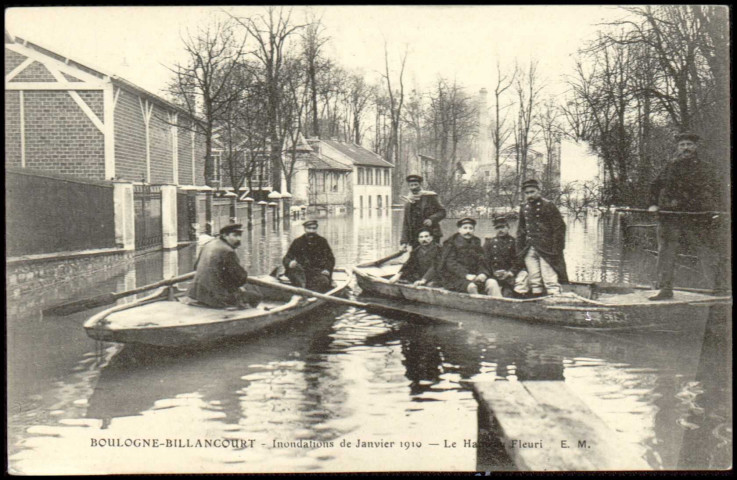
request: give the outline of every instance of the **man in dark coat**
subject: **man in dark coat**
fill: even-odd
[[[393,283],[400,281],[411,283],[416,286],[428,285],[429,286],[434,286],[434,281],[437,277],[437,267],[442,255],[442,249],[433,239],[430,229],[426,228],[422,228],[418,234],[418,241],[419,245],[411,251],[409,258],[396,275],[389,281]]]
[[[493,218],[493,224],[497,233],[495,237],[487,237],[484,244],[485,259],[492,276],[489,295],[497,297],[505,297],[522,296],[529,292],[529,287],[527,281],[527,273],[522,264],[517,253],[516,238],[509,234],[509,226],[506,217],[501,216]]]
[[[406,177],[410,191],[410,195],[403,197],[406,201],[402,231],[400,243],[403,250],[407,249],[409,244],[414,249],[418,244],[418,234],[421,229],[426,227],[430,229],[435,242],[439,244],[442,237],[440,222],[446,215],[446,210],[441,204],[436,193],[431,191],[422,190],[422,177],[418,175],[410,175]]]
[[[439,270],[443,285],[448,290],[475,294],[486,291],[487,281],[491,275],[486,266],[481,240],[474,235],[476,221],[471,218],[463,218],[457,222],[458,231],[444,242],[443,249]]]
[[[235,251],[241,243],[242,224],[231,224],[221,228],[219,236],[211,240],[203,246],[195,264],[196,272],[193,283],[188,292],[189,297],[205,305],[216,308],[235,307],[242,308],[249,304],[254,307],[260,302],[261,296],[256,289],[246,289],[240,288],[245,284],[248,277],[247,271],[242,267]]]
[[[713,167],[698,156],[699,136],[688,132],[676,135],[677,155],[664,169],[652,184],[649,210],[656,213],[660,210],[683,212],[705,212],[701,214],[660,214],[658,230],[658,280],[660,292],[649,300],[661,300],[673,298],[673,278],[676,254],[680,243],[684,242],[695,249],[705,275],[715,279],[715,289],[723,294],[727,286],[726,269],[727,262],[718,251],[730,240],[724,234],[725,229],[720,217],[715,212],[721,210],[720,183]]]
[[[528,279],[533,295],[539,296],[546,292],[550,295],[556,295],[561,293],[560,283],[568,282],[564,256],[566,226],[558,208],[550,201],[541,197],[540,190],[540,185],[537,180],[531,179],[523,182],[522,189],[526,202],[520,209],[517,233],[517,249],[519,258],[523,260],[528,273]]]
[[[283,264],[286,269],[286,275],[295,286],[321,292],[330,291],[332,271],[335,265],[335,259],[332,251],[326,239],[317,234],[318,222],[314,220],[310,220],[303,223],[305,234],[295,239],[290,246],[283,260]]]

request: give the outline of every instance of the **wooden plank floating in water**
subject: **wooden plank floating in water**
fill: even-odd
[[[537,471],[652,470],[642,457],[644,452],[637,445],[627,442],[619,433],[612,429],[561,381],[531,381],[527,382],[509,381],[473,382],[474,395],[501,427],[501,440],[507,453],[520,470]]]

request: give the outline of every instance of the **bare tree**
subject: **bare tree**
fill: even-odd
[[[494,146],[495,175],[495,196],[499,198],[501,190],[501,151],[512,132],[507,124],[507,120],[505,112],[509,105],[502,106],[501,99],[503,93],[510,88],[514,81],[517,73],[516,69],[510,74],[503,74],[499,62],[497,62],[497,81],[494,90],[494,110],[495,114],[492,126],[491,138]]]
[[[527,176],[529,150],[536,140],[537,132],[533,130],[534,122],[534,113],[538,103],[540,94],[543,88],[540,81],[537,69],[538,63],[536,60],[531,60],[526,70],[518,67],[518,73],[515,80],[515,89],[517,94],[518,104],[518,120],[516,129],[517,137],[516,139],[519,177],[518,180],[521,191],[521,184]]]
[[[307,74],[306,79],[310,94],[311,132],[313,136],[319,138],[320,134],[318,102],[318,73],[321,68],[321,55],[322,47],[328,42],[329,38],[325,35],[323,26],[320,18],[316,18],[315,14],[308,14],[307,23],[301,36],[302,42],[302,55],[304,59]]]
[[[205,137],[205,176],[206,184],[211,185],[214,174],[212,155],[212,146],[213,134],[218,116],[223,115],[238,99],[241,92],[234,83],[235,73],[245,53],[246,36],[238,38],[230,21],[217,21],[197,30],[194,34],[188,32],[182,40],[188,58],[184,64],[176,64],[169,69],[175,74],[168,87],[168,92],[176,103],[182,106],[188,112],[191,123],[178,122],[178,127],[195,129]]]
[[[385,54],[385,70],[384,77],[387,89],[388,107],[390,122],[390,133],[388,138],[387,149],[385,158],[395,165],[393,187],[395,197],[399,197],[402,181],[401,172],[401,168],[397,168],[400,162],[400,151],[399,144],[400,126],[402,111],[404,100],[404,73],[408,52],[406,47],[402,58],[399,73],[397,80],[398,85],[398,89],[392,88],[392,80],[389,65],[389,55],[386,42],[384,46]]]
[[[282,7],[267,7],[265,14],[252,17],[233,17],[249,34],[256,41],[257,45],[254,55],[261,64],[263,77],[262,81],[265,86],[268,127],[270,140],[271,185],[274,191],[281,191],[281,175],[282,171],[281,158],[281,151],[284,139],[280,127],[280,112],[284,98],[284,83],[283,72],[288,42],[294,34],[304,27],[304,25],[294,25],[291,20],[291,9],[285,11]]]
[[[561,111],[553,98],[548,98],[542,105],[537,117],[537,125],[542,135],[547,163],[542,180],[544,194],[549,198],[552,192],[560,188],[560,165],[559,150],[562,133],[562,127],[560,121],[561,115]]]

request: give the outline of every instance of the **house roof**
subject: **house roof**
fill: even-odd
[[[353,143],[346,143],[333,140],[320,140],[349,158],[357,165],[391,168],[395,166],[388,162],[375,153],[365,148]]]
[[[309,164],[313,169],[320,170],[352,171],[352,169],[337,161],[325,155],[313,153],[303,154],[304,161]]]
[[[92,67],[57,53],[38,44],[19,37],[13,38],[6,28],[5,33],[6,38],[4,43],[15,43],[65,63],[90,74],[101,78],[108,77],[113,81],[124,87],[146,96],[168,107],[189,115],[189,112],[183,107],[161,97],[117,75],[105,72],[97,67]]]

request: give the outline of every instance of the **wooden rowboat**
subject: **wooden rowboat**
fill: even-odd
[[[209,343],[231,337],[247,336],[271,327],[278,326],[314,311],[325,304],[325,300],[292,295],[278,288],[280,281],[273,277],[265,275],[255,278],[275,284],[274,288],[258,286],[265,299],[255,308],[237,310],[210,308],[191,301],[184,290],[177,289],[175,285],[158,289],[153,293],[132,303],[113,307],[98,313],[85,322],[84,327],[88,335],[93,339],[111,342],[141,344],[172,347]],[[333,274],[333,288],[325,295],[338,296],[347,289],[351,276],[345,269],[336,269]]]
[[[364,293],[412,302],[486,314],[492,316],[513,318],[571,327],[600,328],[612,329],[623,328],[640,328],[653,326],[686,324],[694,319],[694,314],[705,313],[709,306],[721,304],[731,304],[731,296],[713,296],[702,290],[675,289],[674,299],[655,302],[649,301],[647,297],[656,293],[648,287],[598,283],[573,283],[563,285],[563,294],[530,299],[493,298],[486,295],[451,292],[443,289],[420,286],[416,287],[405,283],[391,283],[387,280],[399,271],[407,255],[399,256],[395,255],[378,261],[359,265],[353,268],[359,286]]]

